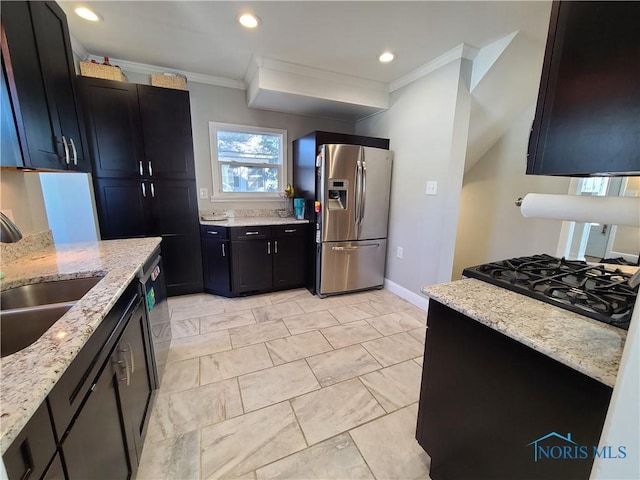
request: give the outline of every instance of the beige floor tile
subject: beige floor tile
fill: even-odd
[[[225,304],[223,300],[207,300],[202,300],[187,304],[187,303],[178,305],[171,308],[171,321],[177,321],[189,319],[223,312]]]
[[[290,302],[312,298],[314,297],[308,290],[304,289],[294,289],[292,290],[287,290],[279,292],[275,292],[268,295],[272,305],[274,304]]]
[[[380,404],[388,413],[418,401],[420,392],[422,370],[412,359],[408,361],[361,376],[360,378],[363,383],[369,390]]]
[[[173,479],[196,480],[200,478],[200,429],[170,438],[157,443],[145,442],[136,480],[169,480]]]
[[[218,479],[223,478],[240,478],[260,467],[305,448],[306,444],[292,410],[289,402],[284,402],[202,429],[202,478]]]
[[[182,307],[199,304],[210,304],[208,305],[222,304],[228,300],[224,297],[203,293],[195,294],[168,297],[168,305],[172,308]]]
[[[380,364],[360,345],[356,345],[306,358],[309,365],[320,382],[322,386],[328,386],[356,376],[365,374],[380,368]]]
[[[391,303],[385,300],[372,300],[367,303],[372,310],[376,312],[375,315],[383,315],[396,312],[396,311],[401,310],[396,306]]]
[[[268,368],[273,366],[264,343],[250,346],[201,357],[200,359],[201,383],[203,385],[249,373]]]
[[[361,304],[353,304],[353,305],[338,307],[329,309],[329,311],[341,324],[345,324],[372,317],[373,315],[357,307]]]
[[[357,304],[369,301],[376,299],[370,295],[371,290],[362,292],[352,293],[339,296],[342,300],[344,305],[350,305]]]
[[[316,312],[338,307],[344,305],[344,299],[340,296],[322,298],[315,296],[297,301],[298,305],[307,313]]]
[[[283,338],[266,342],[266,346],[268,350],[274,365],[278,365],[332,350],[331,346],[320,332],[315,331]]]
[[[252,309],[257,322],[264,322],[282,319],[288,317],[303,314],[304,312],[296,302],[290,302],[286,303],[282,303],[275,305],[263,306]]]
[[[181,392],[164,395],[158,395],[155,404],[150,420],[148,435],[152,441],[158,441],[183,434],[187,432],[231,418],[242,414],[242,406],[236,378],[212,384]]]
[[[200,332],[200,322],[198,318],[190,318],[192,319],[172,321],[171,324],[171,332],[172,338],[176,339],[191,336],[198,335]]]
[[[200,367],[198,358],[194,358],[173,363],[167,364],[164,370],[161,386],[159,392],[163,394],[167,394],[187,390],[200,386]]]
[[[201,333],[209,333],[215,331],[219,331],[245,325],[255,324],[256,322],[253,313],[249,310],[229,313],[222,313],[200,317],[200,329]]]
[[[172,331],[171,327],[173,322],[169,322],[165,323],[158,323],[151,326],[151,330],[153,337],[154,343],[168,341],[170,341],[172,337]]]
[[[401,310],[401,311],[411,316],[416,320],[420,322],[423,327],[426,327],[427,315],[426,311],[423,309],[412,305]]]
[[[250,345],[288,336],[290,335],[289,331],[281,320],[271,322],[265,322],[253,325],[249,325],[233,328],[228,331],[234,348]]]
[[[421,327],[412,330],[408,330],[407,333],[408,333],[415,339],[424,345],[425,344],[426,328],[427,327]]]
[[[363,320],[349,323],[350,324],[336,326],[322,329],[321,332],[333,347],[337,349],[356,344],[381,337],[380,333]]]
[[[222,351],[231,349],[231,343],[229,338],[229,334],[226,330],[221,332],[216,332],[189,337],[180,338],[172,340],[168,356],[167,363],[169,363],[202,356],[215,353]]]
[[[289,399],[320,388],[318,382],[307,364],[303,359],[298,361],[285,364],[238,377],[245,413]]]
[[[421,367],[423,367],[423,356],[422,356],[415,358],[414,361]]]
[[[355,427],[382,415],[384,411],[369,392],[358,379],[353,379],[315,391],[292,400],[291,403],[307,440],[310,445],[314,444]]]
[[[337,320],[327,311],[316,311],[318,312],[307,313],[286,318],[283,320],[292,335],[296,335],[339,324]]]
[[[381,365],[388,366],[422,355],[425,347],[408,334],[405,331],[394,335],[366,342],[362,344]]]
[[[423,328],[423,326],[420,322],[404,311],[399,311],[397,312],[391,313],[367,319],[367,322],[382,334],[386,336],[418,328]]]
[[[232,299],[225,303],[224,311],[228,313],[251,309],[269,305],[272,303],[267,295],[258,295],[256,296],[252,296]]]
[[[352,430],[350,434],[376,477],[380,479],[424,479],[429,478],[430,459],[424,450],[420,447],[415,439],[415,433],[417,418],[417,404],[413,404],[386,416]]]
[[[348,433],[337,436],[261,468],[256,471],[258,480],[272,480],[279,479],[284,480],[295,479],[316,480],[339,479],[375,479],[367,466]]]

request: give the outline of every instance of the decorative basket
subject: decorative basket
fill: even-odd
[[[120,68],[112,66],[80,61],[80,71],[82,76],[125,82],[127,78]]]
[[[187,90],[187,81],[186,77],[179,75],[157,74],[151,74],[151,85],[160,87],[183,90]]]

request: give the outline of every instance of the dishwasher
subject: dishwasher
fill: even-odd
[[[151,356],[154,360],[154,380],[157,388],[160,386],[169,351],[172,336],[170,320],[170,315],[167,298],[167,293],[160,249],[157,249],[144,265],[138,275],[143,289],[144,300],[149,322],[149,328],[152,346]]]

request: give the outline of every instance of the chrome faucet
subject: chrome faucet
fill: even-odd
[[[18,241],[22,238],[22,234],[19,229],[14,222],[10,220],[7,216],[0,212],[0,242],[5,243],[13,243]]]

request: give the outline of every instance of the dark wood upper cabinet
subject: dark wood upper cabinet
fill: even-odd
[[[142,85],[137,85],[143,136],[145,156],[145,174],[151,177],[175,179],[195,179],[195,174],[189,96],[187,91],[175,90]]]
[[[54,2],[1,2],[2,30],[2,53],[16,122],[23,156],[23,166],[47,170],[68,170],[89,171],[90,165],[85,155],[85,138],[82,119],[76,95],[76,79],[66,17],[61,8]]]
[[[640,2],[572,1],[568,2],[554,2],[552,12],[536,112],[528,148],[527,174],[576,176],[619,175],[640,175],[640,29],[637,22],[640,17]]]
[[[99,177],[124,178],[143,177],[145,172],[144,157],[136,84],[127,83],[80,76],[78,80],[85,110],[90,149],[93,160],[93,174]]]

